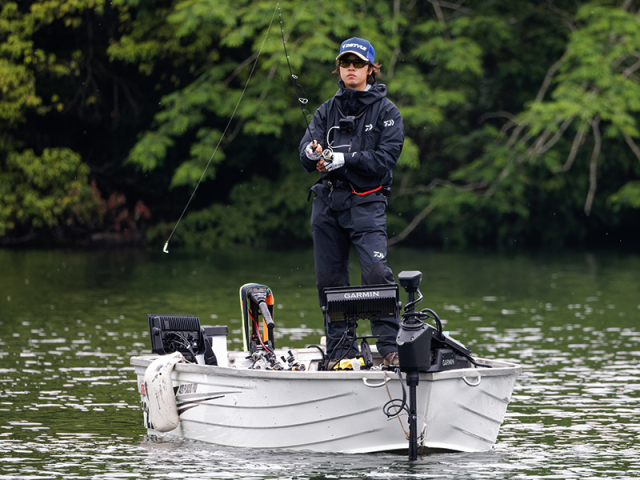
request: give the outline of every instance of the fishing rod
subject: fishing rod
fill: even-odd
[[[280,4],[277,3],[276,8],[270,22],[248,78],[240,97],[214,151],[209,159],[201,176],[177,222],[164,245],[163,250],[164,253],[169,253],[168,248],[170,242],[178,226],[185,214],[197,190],[200,185],[209,166],[223,139],[232,121],[251,79],[268,35],[274,19],[276,11],[278,12],[283,45],[293,87],[301,109],[308,133],[312,139],[311,149],[315,150],[318,144],[311,133],[309,121],[307,119],[303,105],[308,104],[308,99],[304,98],[299,95],[296,80],[298,80],[298,76],[294,75],[292,69],[286,47]]]
[[[277,10],[279,11],[279,4],[277,4],[266,32],[262,43],[252,67],[247,80],[236,105],[226,126],[217,144],[204,169],[200,178],[191,195],[180,216],[168,238],[164,245],[163,250],[164,253],[169,253],[168,248],[170,242],[178,226],[181,221],[194,197],[196,192],[202,181],[206,172],[226,133],[229,128],[237,110],[251,79],[264,46]]]
[[[283,22],[280,8],[280,4],[278,2],[277,7],[282,38],[282,41],[291,79],[294,89],[306,126],[307,131],[309,135],[312,140],[311,146],[314,151],[318,144],[316,140],[313,136],[310,130],[310,125],[307,119],[303,105],[305,105],[308,103],[308,99],[301,97],[298,92],[296,80],[298,80],[298,76],[293,73],[289,58],[287,51],[285,37],[283,27]]]

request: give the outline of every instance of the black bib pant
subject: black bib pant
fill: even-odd
[[[325,301],[323,291],[324,287],[349,286],[349,262],[350,246],[354,246],[361,267],[362,285],[387,284],[395,284],[393,274],[386,263],[387,243],[385,201],[374,201],[356,204],[347,209],[336,211],[320,198],[316,197],[313,202],[311,221],[311,227],[314,245],[314,255],[316,274],[316,284],[319,292],[320,306],[324,306]],[[335,321],[325,324],[327,356],[332,359],[354,357],[359,353],[355,338],[355,325],[348,326],[346,321]],[[395,317],[370,320],[373,335],[379,337],[376,345],[380,354],[384,356],[397,350],[396,341],[398,330],[398,321]],[[351,193],[346,191],[335,190],[331,193],[337,195]]]

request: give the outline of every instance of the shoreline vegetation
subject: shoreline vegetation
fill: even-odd
[[[447,2],[328,0],[320,8],[312,2],[295,2],[279,5],[261,0],[168,1],[161,4],[140,0],[8,0],[0,3],[0,247],[41,246],[79,247],[133,245],[162,248],[209,163],[208,169],[171,242],[174,247],[209,250],[231,247],[287,248],[310,245],[308,190],[317,178],[301,168],[296,147],[304,131],[276,20],[266,36],[271,20],[281,12],[290,61],[310,114],[338,88],[331,72],[337,46],[348,34],[370,39],[382,64],[381,81],[405,120],[406,142],[395,175],[388,213],[389,244],[411,247],[512,249],[615,248],[634,249],[640,230],[640,0]],[[255,61],[255,71],[217,153],[212,156],[245,86]]]

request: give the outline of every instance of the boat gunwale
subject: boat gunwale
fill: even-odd
[[[174,371],[181,373],[201,374],[219,377],[239,377],[265,381],[270,380],[320,380],[351,381],[355,379],[360,379],[364,382],[373,380],[384,381],[385,377],[390,381],[399,379],[394,371],[382,370],[311,371],[271,370],[259,370],[231,367],[225,367],[187,363],[179,363],[174,366]],[[516,376],[522,373],[522,367],[517,364],[504,361],[475,358],[475,361],[482,364],[491,365],[492,368],[467,368],[428,373],[420,373],[420,381],[435,381],[459,378],[465,378],[474,379],[480,377],[507,376]],[[131,357],[130,364],[135,367],[146,367],[160,355],[140,355]],[[380,385],[366,385],[373,388]]]

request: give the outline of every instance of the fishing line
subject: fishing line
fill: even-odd
[[[164,245],[163,252],[165,253],[169,253],[168,248],[169,243],[191,202],[194,197],[196,192],[202,181],[207,170],[225,135],[232,121],[251,79],[263,48],[270,30],[276,11],[280,11],[278,3],[275,9],[257,56],[254,62],[248,78],[243,89],[240,97],[224,130],[217,144],[202,173],[202,174],[176,224]]]
[[[278,12],[283,45],[286,58],[288,66],[290,72],[290,76],[294,89],[306,126],[308,133],[315,146],[317,144],[311,133],[310,129],[310,125],[307,119],[303,105],[305,105],[308,103],[308,99],[304,98],[299,95],[297,87],[296,80],[298,80],[298,76],[294,75],[289,59],[289,56],[287,52],[285,38],[284,34],[282,17],[280,8],[278,3],[277,8]]]

